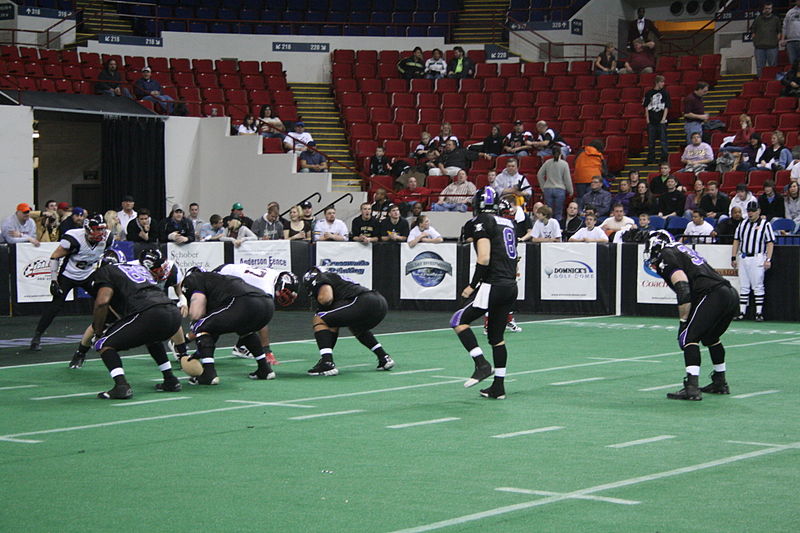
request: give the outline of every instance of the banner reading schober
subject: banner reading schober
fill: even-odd
[[[176,262],[185,271],[192,267],[197,266],[201,267],[206,270],[211,270],[224,263],[224,242],[202,242],[198,243],[177,244],[171,243],[167,244],[168,258]]]
[[[401,282],[400,293],[401,299],[429,300],[456,300],[457,248],[456,243],[441,243],[437,244],[423,243],[411,248],[404,242],[401,246],[400,275]]]
[[[316,243],[316,265],[326,271],[335,273],[341,276],[352,280],[361,285],[370,289],[372,288],[372,244],[366,244],[355,242],[320,241]]]
[[[596,243],[541,243],[541,265],[540,272],[542,300],[588,300],[592,301],[597,299],[597,259]]]

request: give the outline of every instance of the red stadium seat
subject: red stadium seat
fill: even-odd
[[[467,110],[474,108],[483,108],[487,106],[488,102],[488,96],[483,93],[467,93],[465,103]]]
[[[545,71],[548,76],[563,76],[568,74],[569,63],[565,61],[560,62],[551,62],[547,63]]]
[[[772,112],[776,114],[791,113],[796,113],[798,105],[798,99],[795,97],[779,97],[775,99],[773,108]]]
[[[409,91],[417,93],[429,93],[433,91],[433,80],[427,79],[412,79],[410,82],[410,86]]]
[[[614,88],[606,88],[601,90],[600,95],[598,102],[602,104],[611,103],[619,103],[621,90]]]
[[[398,78],[390,78],[383,81],[383,88],[384,92],[390,93],[403,92],[408,92],[409,88],[409,84],[407,80],[402,79]],[[362,87],[362,93],[364,90]]]
[[[241,88],[241,80],[237,73],[236,75],[229,74],[224,74],[219,77],[220,87],[227,89],[234,89]]]
[[[356,63],[363,64],[369,64],[373,65],[377,64],[378,60],[378,52],[374,50],[360,50],[356,52]]]
[[[454,92],[458,92],[458,80],[451,78],[442,78],[435,81],[435,92],[441,93]]]
[[[499,76],[505,78],[516,77],[520,76],[521,72],[521,63],[501,63],[499,67]]]
[[[463,94],[457,93],[443,93],[441,96],[441,109],[457,108],[463,111],[464,107],[464,98]]]
[[[240,74],[245,75],[256,75],[261,74],[259,63],[258,61],[254,61],[239,61],[238,66]]]
[[[562,91],[558,93],[556,100],[556,105],[562,106],[563,105],[577,105],[578,95],[577,91]]]
[[[466,109],[466,123],[484,123],[489,121],[489,110],[484,107],[471,107],[468,105]]]
[[[332,62],[337,63],[355,63],[355,51],[348,49],[337,49],[332,52]]]
[[[459,92],[466,93],[478,93],[482,92],[483,88],[482,84],[482,80],[478,79],[470,78],[466,78],[460,80]]]
[[[511,95],[507,93],[503,92],[499,92],[495,93],[490,93],[489,97],[488,108],[501,107],[505,107],[510,105]]]
[[[529,63],[525,63],[523,67],[523,76],[528,77],[543,76],[544,74],[545,63],[541,62],[531,62]]]
[[[261,70],[262,74],[266,76],[271,75],[284,76],[281,62],[273,61],[266,61],[261,63]]]
[[[773,178],[773,172],[765,170],[754,170],[749,173],[748,178],[747,184],[750,191],[760,191],[763,187],[763,183],[767,180]]]
[[[497,63],[480,63],[475,66],[475,78],[484,78],[497,77],[498,74],[497,69]]]
[[[262,142],[262,152],[266,154],[277,153],[284,153],[284,149],[282,139],[278,138],[264,138]]]
[[[387,107],[371,107],[369,110],[369,121],[371,124],[388,123],[392,122],[393,114],[391,109]]]
[[[437,93],[418,93],[416,96],[417,102],[416,107],[419,109],[440,108],[441,103],[440,99],[440,95]]]
[[[598,91],[589,89],[587,90],[580,90],[578,97],[578,104],[582,105],[587,104],[594,104],[598,102],[599,96]]]
[[[498,92],[506,90],[506,80],[502,78],[496,77],[492,77],[490,78],[486,78],[483,80],[484,84],[483,92],[489,93]]]
[[[557,91],[574,90],[575,76],[557,76],[553,78],[551,90]]]

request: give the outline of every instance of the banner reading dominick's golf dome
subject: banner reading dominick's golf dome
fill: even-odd
[[[540,271],[542,300],[589,300],[593,301],[597,299],[597,259],[596,243],[541,243],[541,266]]]
[[[453,243],[430,244],[422,243],[412,248],[403,242],[401,246],[400,274],[401,284],[400,299],[431,300],[456,300],[457,250],[457,245]]]

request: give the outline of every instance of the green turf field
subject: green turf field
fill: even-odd
[[[340,339],[335,355],[341,374],[336,377],[308,377],[304,372],[318,359],[314,341],[300,340],[275,345],[278,380],[253,382],[245,376],[255,364],[218,352],[219,387],[185,387],[181,393],[156,393],[152,388],[159,375],[148,355],[123,359],[135,396],[129,401],[99,401],[92,396],[111,385],[102,363],[94,358],[81,370],[69,371],[63,362],[0,367],[0,477],[4,482],[0,531],[158,531],[381,532],[441,530],[451,532],[800,532],[800,386],[800,325],[785,323],[735,323],[725,337],[731,396],[706,395],[702,402],[666,401],[665,392],[678,388],[684,367],[675,342],[675,320],[595,316],[523,323],[524,332],[507,335],[510,356],[506,401],[489,401],[461,384],[471,372],[471,362],[449,329],[378,335],[398,364],[392,372],[374,372],[375,358],[352,338]],[[711,366],[704,349],[702,385]],[[73,346],[54,347],[68,360]],[[429,328],[447,323],[439,318]]]

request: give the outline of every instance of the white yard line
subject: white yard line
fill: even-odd
[[[390,371],[390,375],[406,375],[420,373],[437,371],[444,370],[443,368],[427,368],[429,369],[424,369],[410,370],[398,372]]]
[[[728,440],[724,442],[730,443],[746,445],[758,446],[771,447],[778,447],[782,446],[781,444],[767,443],[747,441]]]
[[[159,399],[147,400],[132,402],[116,403],[110,404],[115,407],[142,405],[163,402],[181,400],[188,399],[191,397],[185,396],[173,396]]]
[[[533,429],[514,432],[510,433],[500,434],[491,436],[491,438],[503,439],[539,433],[559,430],[565,428],[562,426],[550,426],[548,427],[544,427]]]
[[[598,381],[606,379],[605,377],[593,377],[591,378],[587,378],[565,381],[555,382],[549,384],[555,386],[560,386],[573,384],[591,382]]]
[[[419,426],[428,425],[460,420],[460,418],[454,417],[449,417],[445,418],[442,418],[409,423],[393,425],[386,426],[386,428],[391,429],[402,429],[406,428]]]
[[[364,412],[364,410],[357,409],[355,410],[350,410],[334,412],[322,413],[292,417],[289,418],[289,420],[304,420],[318,418],[336,416],[352,414]]]
[[[40,386],[38,385],[31,384],[27,385],[9,386],[4,387],[0,387],[0,391],[12,390],[30,388],[34,388]]]
[[[282,407],[305,408],[313,408],[316,406],[308,405],[297,405],[289,403],[281,402],[263,402],[257,401],[235,400],[226,400],[227,403],[231,403],[246,404],[253,406],[277,406]]]
[[[622,448],[655,442],[671,439],[676,437],[673,435],[662,435],[658,436],[620,443],[605,446],[608,448]]]
[[[359,364],[354,364],[337,366],[337,368],[341,369],[362,367],[373,366],[376,364],[372,363],[361,363]]]
[[[67,398],[86,396],[95,396],[98,394],[98,390],[94,392],[89,392],[60,395],[29,398],[32,400],[47,400]]]
[[[681,382],[676,384],[672,384],[646,388],[638,389],[638,391],[643,392],[648,392],[661,390],[670,389],[681,386]]]
[[[644,363],[651,363],[660,364],[662,361],[641,360],[643,359],[635,360],[631,360],[623,358],[599,357],[588,357],[588,359],[594,360],[614,362],[621,362]]]
[[[749,393],[735,395],[730,397],[736,399],[742,399],[754,397],[763,395],[772,394],[780,392],[779,390],[767,390],[765,391],[761,391]]]
[[[543,496],[562,496],[565,494],[549,491],[535,490],[507,487],[499,487],[494,490],[501,492],[505,492]],[[624,505],[636,505],[642,502],[639,501],[597,496],[581,495],[572,497],[575,499],[599,501]]]

